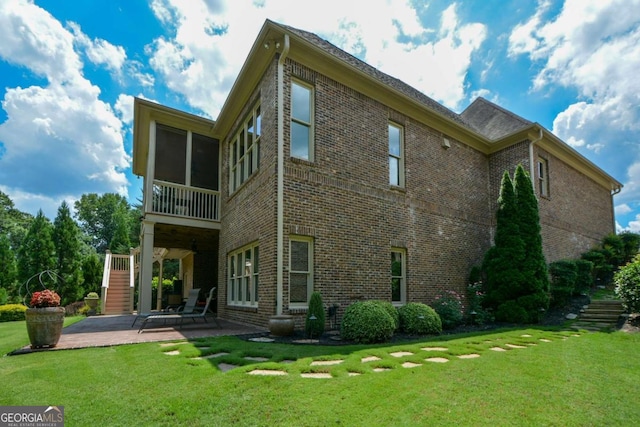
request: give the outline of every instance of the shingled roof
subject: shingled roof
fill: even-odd
[[[365,73],[375,79],[421,103],[438,113],[466,127],[473,129],[460,115],[451,110],[414,88],[398,79],[391,76],[381,71],[361,60],[339,48],[328,41],[315,34],[286,25],[273,22],[272,23],[302,38],[308,42]]]
[[[479,97],[462,112],[461,116],[466,123],[471,126],[474,130],[492,140],[496,140],[529,126],[533,123],[481,97]]]

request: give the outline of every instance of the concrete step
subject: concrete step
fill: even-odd
[[[590,303],[580,315],[578,319],[571,327],[573,329],[580,329],[594,331],[598,331],[615,328],[621,315],[624,314],[624,309],[620,300],[597,300]]]

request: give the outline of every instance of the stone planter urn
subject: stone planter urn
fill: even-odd
[[[97,308],[100,301],[100,298],[95,298],[85,297],[84,300],[85,303],[89,308],[88,316],[92,316],[97,314]]]
[[[62,332],[65,314],[65,307],[46,307],[44,308],[28,308],[26,311],[26,322],[28,333],[32,348],[55,347],[58,342]]]
[[[294,317],[290,315],[276,315],[269,318],[269,330],[272,335],[277,336],[289,336],[293,335],[295,326]]]

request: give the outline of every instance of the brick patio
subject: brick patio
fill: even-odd
[[[64,328],[62,335],[56,347],[51,349],[41,349],[33,350],[27,346],[13,353],[15,354],[43,351],[73,349],[92,347],[103,347],[116,345],[188,339],[206,337],[236,335],[265,332],[266,328],[259,328],[221,319],[217,319],[219,327],[212,318],[206,323],[199,319],[194,323],[189,319],[184,321],[182,328],[171,321],[164,322],[160,321],[149,323],[142,333],[138,333],[141,319],[132,327],[136,315],[100,315],[86,318],[74,324]]]

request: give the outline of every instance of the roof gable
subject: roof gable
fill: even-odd
[[[479,97],[463,111],[461,115],[465,122],[475,130],[486,137],[490,140],[496,140],[516,132],[531,125],[531,122],[481,97]]]

